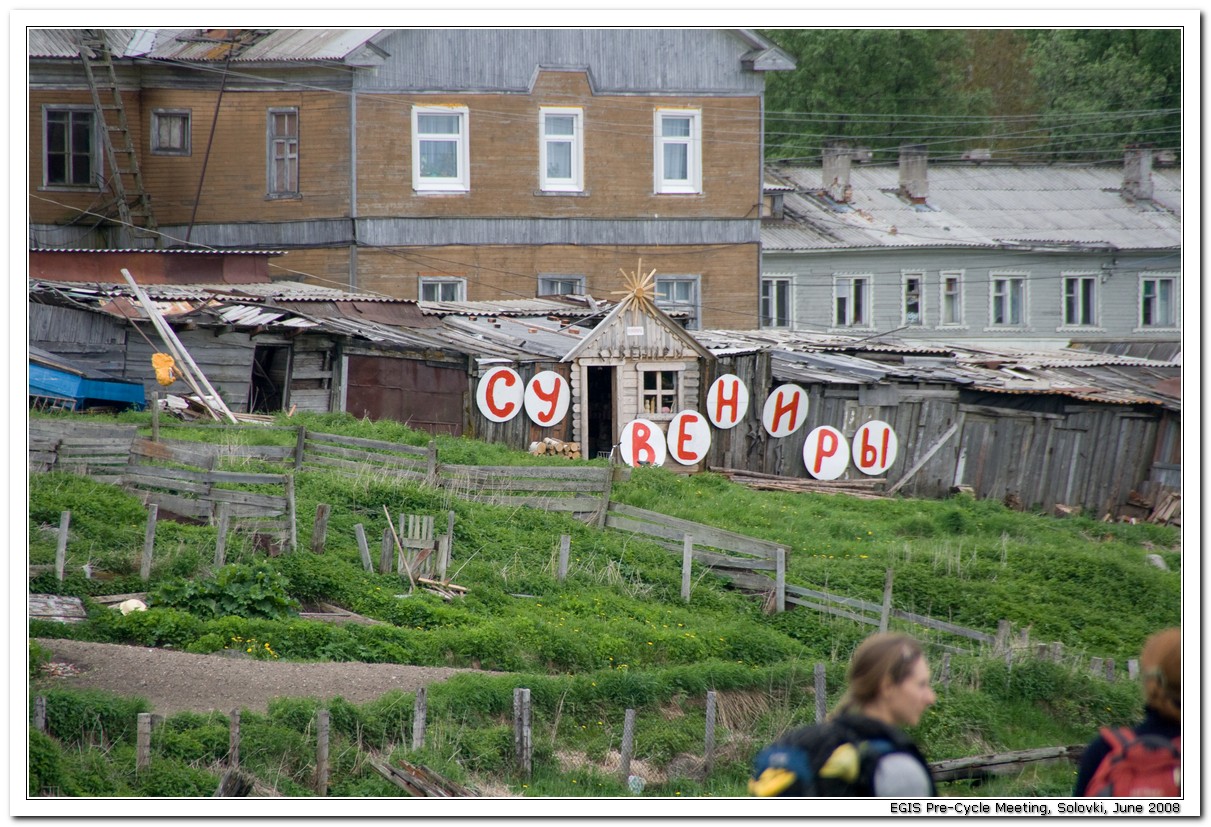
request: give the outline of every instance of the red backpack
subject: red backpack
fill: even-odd
[[[1086,796],[1109,797],[1180,797],[1181,736],[1170,739],[1157,735],[1138,735],[1132,730],[1125,727],[1114,730],[1104,727],[1099,731],[1111,749],[1094,774],[1086,789]]]

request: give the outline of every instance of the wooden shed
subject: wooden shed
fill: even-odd
[[[621,430],[630,420],[642,417],[666,428],[680,410],[702,408],[702,381],[706,364],[713,361],[712,353],[653,302],[654,270],[643,277],[637,272],[628,275],[625,297],[561,360],[571,364],[573,438],[586,446],[588,457],[606,456],[618,442]]]

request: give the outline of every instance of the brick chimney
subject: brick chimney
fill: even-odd
[[[1124,162],[1124,175],[1122,191],[1123,195],[1133,201],[1142,202],[1151,201],[1153,194],[1152,165],[1153,157],[1151,144],[1127,145]]]
[[[928,195],[927,166],[927,150],[924,145],[916,144],[901,145],[899,160],[899,193],[905,198],[915,204],[924,204]]]
[[[824,188],[831,199],[839,203],[846,203],[850,200],[852,193],[850,182],[850,171],[852,155],[850,148],[844,144],[829,144],[824,148],[822,175]]]

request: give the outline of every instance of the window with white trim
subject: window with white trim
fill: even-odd
[[[187,156],[191,154],[191,109],[177,110],[158,109],[152,111],[151,128],[151,153],[159,155]]]
[[[657,109],[655,113],[654,170],[654,189],[657,194],[695,194],[702,192],[701,144],[701,111],[685,109]]]
[[[861,276],[834,276],[834,326],[839,327],[867,327],[871,324],[869,303],[871,278],[867,275]]]
[[[92,107],[74,106],[52,107],[47,105],[43,108],[44,142],[43,185],[55,187],[76,187],[99,188],[101,171],[98,137],[95,128],[95,115]]]
[[[961,326],[964,320],[963,309],[964,305],[963,294],[963,271],[942,271],[940,275],[941,303],[940,326]]]
[[[584,275],[545,275],[538,278],[538,296],[584,294]]]
[[[788,277],[763,277],[760,282],[759,323],[761,328],[788,328],[790,324],[791,294],[792,279]]]
[[[1063,288],[1063,325],[1068,326],[1095,326],[1097,322],[1097,287],[1100,277],[1095,274],[1065,275],[1062,280]]]
[[[1141,276],[1140,286],[1140,305],[1141,309],[1140,324],[1142,328],[1173,328],[1177,326],[1178,313],[1177,302],[1178,294],[1176,276]]]
[[[669,369],[653,369],[647,366],[639,366],[642,378],[641,403],[643,414],[658,416],[675,414],[680,411],[679,397],[680,377],[681,371]]]
[[[655,287],[655,304],[665,311],[674,310],[686,311],[691,314],[687,325],[687,329],[698,329],[700,314],[699,276],[657,276]]]
[[[994,275],[991,279],[991,296],[990,325],[995,326],[1024,326],[1026,322],[1026,277],[1021,275]]]
[[[431,277],[421,277],[419,290],[420,300],[433,302],[452,301],[466,301],[466,284],[465,279],[459,278]]]
[[[285,107],[268,109],[267,168],[267,193],[270,198],[285,198],[296,197],[300,194],[299,181],[299,113],[297,107]]]
[[[418,192],[465,192],[469,190],[469,116],[467,107],[428,107],[414,106],[412,110],[412,127],[413,189]]]
[[[583,111],[579,108],[540,107],[540,190],[548,192],[579,192],[583,190]]]
[[[903,272],[902,277],[903,302],[901,325],[906,326],[920,326],[924,324],[924,313],[923,309],[924,293],[924,272],[919,271],[915,272]]]

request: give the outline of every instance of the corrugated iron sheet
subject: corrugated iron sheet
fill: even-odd
[[[225,61],[234,43],[239,45],[232,62],[326,61],[342,60],[384,30],[380,28],[337,29],[327,28],[301,29],[133,29],[116,28],[102,30],[114,55],[119,58],[138,57],[155,60],[190,61]],[[29,57],[75,57],[78,53],[77,45],[81,29],[31,29],[27,31]]]

